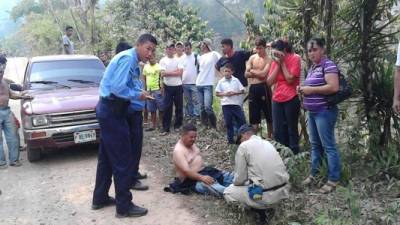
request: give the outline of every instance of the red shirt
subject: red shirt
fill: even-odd
[[[297,95],[296,88],[299,84],[300,80],[301,68],[301,59],[299,55],[292,53],[290,53],[285,56],[283,64],[284,63],[288,71],[291,74],[296,78],[291,85],[286,80],[283,73],[282,69],[280,69],[277,76],[273,95],[272,100],[276,102],[286,102],[292,99]],[[270,76],[274,70],[279,66],[274,60],[269,71]]]

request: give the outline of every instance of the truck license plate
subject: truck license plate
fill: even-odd
[[[77,143],[82,143],[86,142],[95,141],[96,139],[96,134],[95,130],[89,130],[87,131],[75,132],[74,135],[74,142]]]

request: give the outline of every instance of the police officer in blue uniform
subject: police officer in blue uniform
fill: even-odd
[[[150,188],[139,180],[147,178],[147,174],[141,174],[139,171],[139,165],[141,157],[143,140],[143,116],[142,112],[145,105],[144,101],[137,100],[133,100],[128,110],[128,115],[127,119],[131,137],[131,145],[135,160],[134,170],[133,177],[133,181],[131,189],[144,191]],[[117,54],[121,52],[133,48],[130,44],[124,41],[122,41],[117,44],[115,52]]]
[[[116,217],[135,217],[142,216],[147,214],[147,209],[138,206],[132,203],[132,195],[129,189],[133,182],[132,178],[138,159],[136,159],[132,148],[130,139],[131,135],[127,119],[128,108],[132,102],[143,101],[148,97],[148,93],[143,90],[143,85],[140,79],[139,61],[147,62],[154,52],[157,44],[156,38],[149,34],[142,34],[136,43],[136,47],[119,53],[112,59],[107,68],[100,84],[100,99],[96,108],[96,112],[100,127],[100,144],[96,177],[96,182],[93,196],[92,209],[96,210],[111,205],[116,204]],[[114,177],[115,199],[108,195],[112,176]]]

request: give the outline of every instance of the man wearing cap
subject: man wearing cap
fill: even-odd
[[[3,78],[6,67],[7,60],[4,55],[0,55],[0,137],[3,131],[7,143],[9,158],[9,165],[16,167],[23,165],[19,160],[19,145],[14,118],[9,106],[9,99],[30,99],[33,97],[27,96],[23,96],[10,91],[9,84]],[[0,142],[0,169],[3,169],[7,167],[7,164],[3,147],[3,140],[1,137]]]
[[[201,109],[201,115],[200,113],[202,123],[207,126],[209,121],[211,127],[216,128],[216,117],[212,107],[213,99],[213,87],[215,80],[216,74],[216,70],[215,65],[222,56],[217,52],[212,50],[211,39],[204,39],[200,45],[201,54],[200,60],[199,73],[196,80],[196,86],[198,91],[198,95]]]
[[[260,216],[265,215],[265,210],[271,205],[289,196],[289,177],[282,159],[279,154],[271,143],[255,135],[252,125],[245,124],[239,128],[237,141],[240,145],[235,155],[235,164],[233,184],[226,188],[224,192],[224,197],[227,202],[237,202],[255,209],[261,213]],[[254,190],[259,190],[257,198],[253,194]]]
[[[192,46],[191,42],[184,42],[184,56],[183,60],[184,68],[182,77],[184,96],[184,100],[185,104],[184,109],[185,116],[189,119],[194,120],[199,117],[199,113],[200,109],[199,109],[197,89],[195,83],[196,83],[196,79],[198,75],[199,65],[199,56],[195,53],[192,52]],[[178,47],[177,50],[178,52]]]
[[[175,43],[169,42],[166,47],[166,55],[160,60],[161,76],[163,79],[164,105],[165,107],[162,121],[163,130],[161,133],[162,136],[166,135],[170,132],[170,128],[172,119],[173,110],[173,106],[175,106],[175,112],[174,129],[177,130],[180,128],[183,122],[183,95],[182,80],[183,66],[180,61],[174,57],[175,49]]]
[[[396,66],[395,71],[394,80],[394,93],[393,104],[393,108],[396,113],[400,113],[400,44],[399,42],[397,53],[397,58],[395,66]]]
[[[184,54],[184,48],[183,43],[179,41],[179,43],[178,41],[175,45],[175,49],[176,51],[175,58],[179,59],[177,60],[179,61],[183,61],[185,55]]]

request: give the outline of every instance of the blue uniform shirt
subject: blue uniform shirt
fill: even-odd
[[[139,60],[135,49],[133,48],[121,52],[113,57],[106,69],[103,77],[100,83],[100,87],[99,89],[101,97],[108,97],[112,94],[121,98],[126,99],[131,101],[130,109],[137,110],[142,110],[144,107],[145,101],[140,100],[139,97],[144,87],[142,82],[140,79],[140,75]]]

